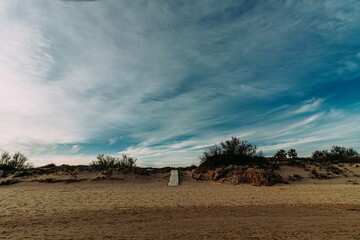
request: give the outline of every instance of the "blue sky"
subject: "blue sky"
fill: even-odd
[[[182,166],[199,163],[199,157],[206,148],[234,136],[252,142],[268,156],[281,148],[296,148],[300,156],[309,156],[315,149],[326,149],[336,144],[360,150],[360,2],[356,0],[303,1],[299,0],[277,1],[133,1],[103,0],[96,1],[56,0],[12,1],[0,0],[0,152],[20,150],[26,154],[36,166],[48,163],[82,164],[91,162],[100,153],[112,155],[128,154],[138,158],[138,166]]]

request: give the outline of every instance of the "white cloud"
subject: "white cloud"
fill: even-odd
[[[302,106],[297,110],[293,113],[299,114],[302,113],[313,112],[318,110],[321,106],[321,104],[325,101],[322,99],[313,99],[305,101],[303,106]]]
[[[108,138],[109,145],[113,145],[118,142],[119,138],[118,137],[114,137],[109,139]]]
[[[337,50],[336,46],[356,30],[360,9],[360,3],[343,4],[336,1],[316,2],[287,2],[284,6],[279,2],[250,3],[234,6],[216,1],[200,2],[188,4],[152,2],[145,6],[136,2],[102,1],[80,3],[57,1],[44,1],[26,2],[13,0],[0,2],[0,26],[0,55],[0,147],[6,150],[22,150],[35,158],[41,158],[47,151],[61,155],[60,145],[72,146],[77,153],[85,143],[102,142],[111,146],[118,142],[119,138],[114,136],[126,135],[135,142],[145,143],[130,146],[125,150],[146,160],[148,164],[185,159],[189,162],[206,147],[235,135],[252,133],[244,136],[254,139],[268,139],[290,135],[305,128],[312,129],[325,116],[316,114],[323,106],[324,98],[315,98],[308,102],[303,102],[299,109],[291,112],[290,107],[298,104],[281,104],[280,108],[269,111],[277,98],[287,94],[301,98],[316,84],[337,80],[343,77],[341,70],[347,61],[350,68],[356,66],[348,59],[347,50],[354,57],[353,49]],[[184,141],[166,143],[167,139],[184,135],[194,136]],[[294,113],[312,113],[311,118],[290,119]],[[308,130],[302,135],[302,139],[312,139]],[[348,121],[344,118],[336,121],[339,125]],[[341,12],[338,8],[348,8],[350,4],[352,9]],[[312,79],[308,79],[310,74],[315,73]],[[156,143],[162,147],[153,147]]]
[[[57,155],[42,154],[44,155],[39,155],[32,157],[30,157],[30,161],[36,166],[43,166],[47,164],[53,163],[57,165],[67,164],[70,165],[86,165],[90,164],[94,159],[95,161],[95,157],[91,157],[83,155],[73,155],[71,156],[55,154]]]
[[[82,146],[78,145],[73,145],[71,148],[71,153],[74,154],[78,153],[82,148]]]
[[[304,145],[302,144],[314,143],[326,140],[332,140],[326,136],[321,136],[323,137],[309,137],[301,139],[295,139],[289,140],[286,142],[273,145],[265,146],[261,146],[260,150],[267,153],[270,152],[274,152],[280,149],[284,149],[295,148],[293,147]]]

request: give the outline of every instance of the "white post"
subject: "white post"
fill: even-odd
[[[169,181],[168,186],[177,186],[179,185],[179,181],[178,170],[172,170],[171,172]]]

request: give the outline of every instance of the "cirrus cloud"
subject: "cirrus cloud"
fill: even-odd
[[[314,147],[327,147],[332,144],[342,144],[358,148],[359,131],[354,122],[360,109],[356,83],[360,77],[359,42],[360,32],[359,27],[360,5],[358,1],[341,2],[337,1],[198,1],[191,3],[168,1],[27,1],[14,0],[0,2],[0,34],[0,133],[0,151],[22,150],[36,162],[44,163],[44,156],[66,162],[82,163],[102,152],[110,154],[129,153],[139,158],[139,165],[183,165],[197,163],[198,157],[204,149],[231,136],[239,136],[252,141],[268,155],[280,147],[302,147],[301,154],[309,155]]]

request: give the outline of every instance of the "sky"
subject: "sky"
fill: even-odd
[[[199,163],[199,158],[206,149],[233,136],[254,144],[268,157],[280,149],[295,148],[300,156],[310,156],[313,151],[337,145],[360,149],[360,0],[273,0],[235,1],[201,0],[194,1],[178,0],[139,1],[97,0],[0,0],[0,152],[22,151],[34,165],[55,164],[88,164],[100,154],[119,156],[126,154],[137,158],[138,166],[186,166]]]

